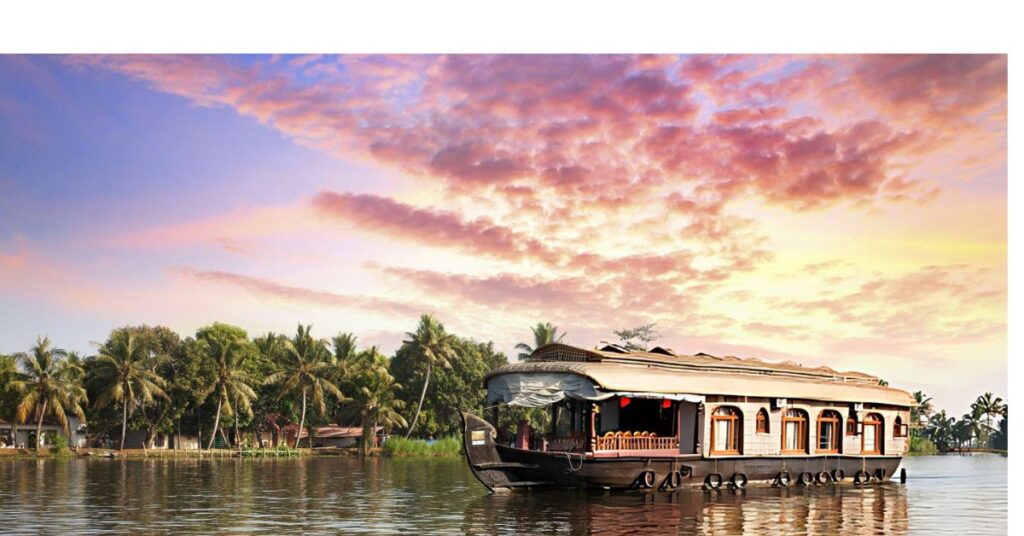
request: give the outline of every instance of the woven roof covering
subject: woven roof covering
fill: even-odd
[[[670,355],[661,353],[588,350],[561,344],[550,344],[537,349],[526,361],[501,367],[488,374],[487,379],[499,374],[539,372],[570,372],[588,377],[605,391],[616,391],[789,398],[842,402],[858,402],[910,406],[914,401],[908,392],[879,385],[877,377],[858,372],[839,372],[827,367],[804,367],[794,363],[771,363],[753,359],[699,355]]]

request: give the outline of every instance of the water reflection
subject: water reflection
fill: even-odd
[[[752,488],[737,492],[682,491],[674,494],[632,494],[543,492],[526,495],[498,495],[478,498],[467,511],[463,531],[474,534],[560,532],[613,535],[642,533],[661,534],[796,534],[819,535],[852,534],[908,534],[907,494],[899,485],[890,484],[862,489],[844,486],[806,489]]]
[[[846,486],[778,489],[753,487],[741,492],[682,491],[674,494],[632,494],[560,490],[491,496],[476,482],[460,460],[402,460],[326,458],[270,460],[152,460],[130,461],[96,460],[0,461],[0,518],[5,533],[84,533],[167,532],[309,533],[632,534],[950,534],[1006,533],[1006,458],[994,456],[909,458],[906,462],[911,479],[906,486],[891,484],[861,488]]]

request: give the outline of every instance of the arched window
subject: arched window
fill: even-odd
[[[840,444],[840,428],[841,416],[836,411],[830,410],[824,410],[819,415],[817,421],[817,432],[818,438],[816,451],[820,453],[838,453]]]
[[[770,433],[768,412],[762,407],[756,414],[756,433],[761,433],[766,434]]]
[[[894,421],[893,428],[893,437],[898,438],[905,437],[907,434],[907,427],[903,424],[901,416],[897,416]]]
[[[782,423],[782,452],[785,454],[806,454],[808,451],[808,420],[805,412],[797,409],[789,409],[783,414]]]
[[[739,454],[741,450],[742,426],[742,414],[736,407],[722,406],[715,409],[711,417],[711,454]]]
[[[861,454],[883,454],[884,430],[884,421],[881,415],[876,413],[870,413],[864,418],[863,423]]]

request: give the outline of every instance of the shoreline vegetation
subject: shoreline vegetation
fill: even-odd
[[[194,335],[183,337],[167,327],[142,325],[115,328],[90,356],[64,350],[43,336],[26,352],[0,356],[0,456],[209,457],[289,457],[315,455],[350,455],[404,457],[451,457],[460,454],[460,409],[481,411],[486,404],[481,382],[488,371],[510,362],[491,342],[484,343],[450,333],[432,315],[423,315],[393,355],[385,356],[374,346],[360,348],[355,334],[340,332],[329,338],[314,338],[311,325],[299,324],[292,337],[271,332],[251,337],[243,328],[218,322],[199,328]],[[918,390],[912,410],[911,454],[1007,449],[1007,408],[1002,399],[985,392],[960,420],[932,410],[931,399]],[[514,434],[519,422],[526,421],[536,430],[550,429],[549,413],[540,408],[512,408],[501,414],[499,425]],[[643,351],[660,337],[652,324],[613,332],[623,349]],[[531,326],[533,341],[516,345],[521,359],[543,345],[561,341],[565,334],[549,322]]]

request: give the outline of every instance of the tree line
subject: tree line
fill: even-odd
[[[152,447],[158,434],[196,435],[204,448],[213,448],[219,436],[225,446],[257,446],[257,438],[269,432],[276,447],[286,425],[297,425],[299,430],[329,423],[362,427],[361,450],[373,445],[377,428],[420,437],[436,437],[458,433],[460,408],[483,408],[485,395],[481,388],[484,374],[509,360],[489,342],[483,343],[449,333],[435,317],[424,314],[393,356],[384,356],[376,346],[359,348],[357,336],[342,332],[330,338],[314,338],[310,325],[299,324],[292,336],[272,332],[252,337],[240,327],[217,322],[199,329],[186,338],[163,326],[128,326],[114,329],[93,355],[85,356],[56,347],[48,337],[40,337],[28,352],[0,356],[0,416],[11,423],[36,426],[36,449],[41,446],[43,420],[60,422],[67,434],[71,414],[88,423],[89,436],[110,438],[123,450],[128,430],[145,430],[144,447]],[[300,434],[296,432],[293,446],[298,447]]]
[[[1008,446],[1008,407],[1001,398],[990,392],[980,395],[971,405],[969,411],[959,418],[947,415],[946,409],[936,412],[929,397],[921,391],[913,393],[916,403],[911,412],[912,430],[911,429],[912,450],[917,451],[928,450],[932,448],[941,452],[947,452],[968,449],[987,449],[1006,450]]]

